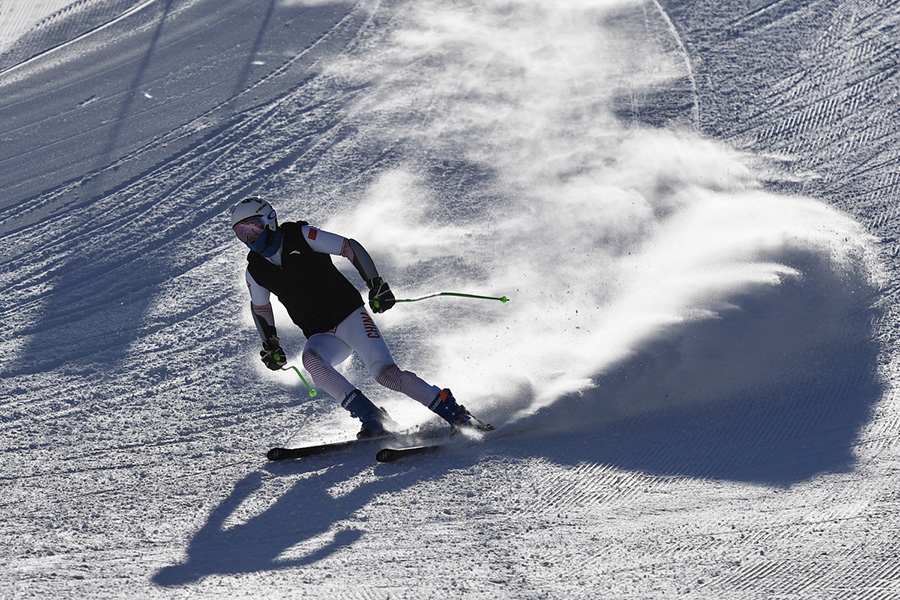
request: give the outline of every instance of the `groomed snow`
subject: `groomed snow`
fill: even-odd
[[[707,0],[378,0],[96,0],[25,2],[0,3],[0,286],[0,482],[0,598],[890,598],[900,596],[898,485],[898,231],[898,12],[891,3],[866,0],[724,3]],[[400,365],[452,390],[474,413],[499,427],[490,440],[391,465],[376,465],[372,448],[290,463],[266,463],[268,447],[351,438],[357,426],[324,392],[311,399],[295,374],[264,369],[243,283],[244,250],[228,229],[227,208],[251,192],[269,198],[283,220],[302,219],[361,241],[401,298],[448,290],[509,297],[510,303],[439,297],[403,305],[376,317]],[[403,424],[436,423],[426,409],[376,385],[355,359],[344,372]],[[305,339],[276,305],[282,342],[295,365]]]

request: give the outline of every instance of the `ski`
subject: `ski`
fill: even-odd
[[[440,437],[447,434],[445,429],[434,430],[417,428],[410,430],[371,438],[355,439],[326,443],[308,445],[294,448],[272,447],[266,454],[268,461],[283,461],[299,459],[326,454],[333,453],[359,445],[366,445],[388,441],[413,445],[420,443],[424,440]]]
[[[417,443],[404,446],[388,447],[383,448],[374,456],[379,463],[388,463],[412,456],[435,453],[451,447],[464,447],[476,444],[484,440],[484,435],[496,430],[492,425],[482,424],[483,429],[472,433],[455,436],[451,432],[451,437],[441,442],[428,444]]]
[[[398,448],[382,448],[376,455],[376,460],[381,463],[389,463],[410,456],[437,452],[444,448],[445,444],[434,444],[430,445],[413,446]]]
[[[293,448],[272,447],[266,454],[268,460],[273,461],[280,461],[291,460],[310,457],[339,451],[356,445],[390,439],[389,435],[376,438],[370,438],[349,440],[337,442],[317,444]]]

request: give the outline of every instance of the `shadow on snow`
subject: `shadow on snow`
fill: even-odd
[[[822,474],[852,470],[858,437],[885,389],[876,369],[881,349],[873,337],[873,324],[878,322],[872,289],[858,278],[834,271],[824,260],[798,254],[791,259],[806,276],[762,293],[750,293],[735,299],[736,308],[715,318],[673,327],[644,342],[629,359],[595,377],[595,388],[583,394],[568,396],[497,432],[483,450],[515,460],[536,457],[561,465],[602,464],[646,474],[748,482],[785,488]],[[313,564],[360,540],[365,532],[351,527],[333,533],[331,539],[297,558],[278,558],[292,547],[324,536],[381,495],[405,489],[487,458],[477,447],[428,459],[430,468],[405,471],[399,464],[376,470],[377,477],[336,498],[329,492],[335,485],[352,479],[371,466],[372,451],[339,456],[340,463],[327,468],[334,456],[286,464],[270,464],[266,469],[276,475],[312,474],[298,481],[266,510],[238,525],[225,529],[226,520],[262,483],[259,471],[242,478],[189,542],[186,562],[161,569],[152,578],[160,586],[186,585],[209,575],[269,571]]]
[[[278,476],[295,477],[301,473],[313,473],[300,479],[263,512],[238,525],[225,528],[226,519],[247,499],[262,486],[263,474],[259,471],[253,472],[239,481],[229,495],[213,510],[205,524],[192,538],[187,548],[187,561],[163,568],[153,575],[152,582],[165,587],[188,585],[211,575],[227,575],[280,570],[314,564],[359,541],[364,535],[363,530],[347,527],[336,531],[330,539],[299,557],[279,559],[281,555],[293,547],[326,535],[341,521],[352,519],[355,512],[365,507],[380,495],[411,487],[427,478],[439,477],[444,469],[430,469],[424,474],[418,470],[406,472],[400,467],[390,466],[393,476],[382,477],[355,487],[351,492],[337,497],[330,493],[334,486],[351,479],[370,467],[375,450],[341,454],[286,463],[273,463],[266,466],[267,471]],[[315,471],[336,460],[342,461],[321,471]],[[461,466],[455,460],[454,467]]]

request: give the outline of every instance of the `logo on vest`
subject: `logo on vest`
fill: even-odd
[[[366,311],[361,311],[360,313],[366,333],[368,338],[381,338],[381,336],[377,326],[369,315]]]

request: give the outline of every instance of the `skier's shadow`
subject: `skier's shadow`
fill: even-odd
[[[301,478],[266,510],[242,523],[226,528],[226,521],[246,499],[262,487],[264,476],[263,471],[255,471],[237,482],[231,493],[212,512],[203,527],[194,535],[187,548],[187,558],[183,563],[161,568],[151,579],[157,586],[172,587],[191,584],[211,575],[229,575],[280,570],[313,564],[360,540],[365,532],[349,526],[336,532],[330,541],[296,558],[278,558],[292,547],[325,535],[339,522],[352,519],[353,513],[370,503],[377,495],[395,490],[422,480],[421,471],[411,479],[402,472],[359,485],[348,493],[336,496],[329,491],[339,484],[344,484],[358,475],[371,464],[371,456],[367,452],[365,457],[353,457],[346,462],[310,476]],[[276,476],[297,476],[323,467],[323,462],[316,461],[269,465],[265,470]]]

